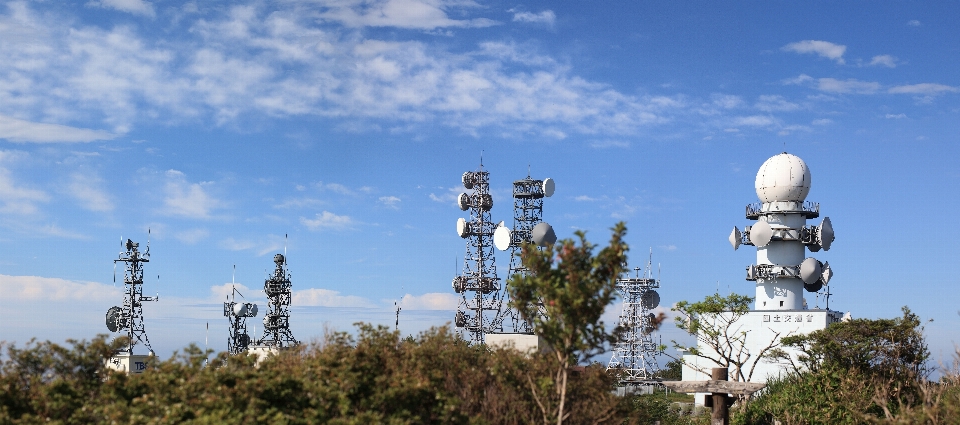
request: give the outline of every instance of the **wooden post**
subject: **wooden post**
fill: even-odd
[[[729,412],[727,403],[728,393],[720,393],[714,392],[712,395],[712,408],[711,425],[729,425]],[[712,381],[728,381],[728,368],[712,368]]]

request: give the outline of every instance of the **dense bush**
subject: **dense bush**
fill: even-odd
[[[71,341],[72,347],[66,348],[50,343],[30,343],[22,350],[8,345],[0,379],[0,423],[184,423],[479,423],[516,424],[542,421],[542,413],[529,389],[553,378],[555,356],[525,356],[511,350],[489,350],[467,344],[444,328],[431,330],[415,338],[402,339],[386,328],[361,325],[356,339],[344,333],[331,334],[320,343],[279,354],[256,366],[254,356],[220,354],[207,364],[207,353],[192,345],[169,360],[153,362],[146,373],[130,376],[105,370],[102,361],[123,342],[109,344],[103,335],[89,343]],[[611,392],[615,382],[596,363],[573,375],[568,386],[569,423],[621,423],[631,421],[631,400],[618,398]]]

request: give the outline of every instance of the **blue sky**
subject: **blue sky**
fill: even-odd
[[[482,164],[491,172],[495,220],[511,220],[510,182],[527,176],[556,179],[558,192],[544,203],[544,217],[563,239],[584,228],[593,242],[604,243],[614,222],[627,221],[633,265],[644,265],[649,248],[663,272],[662,303],[700,299],[718,289],[753,295],[753,284],[744,280],[744,267],[756,260],[751,250],[733,251],[725,239],[733,226],[745,226],[744,205],[755,201],[754,174],[765,159],[784,150],[802,157],[813,171],[810,196],[832,220],[838,236],[832,251],[814,254],[834,268],[832,307],[860,317],[893,317],[905,304],[925,318],[932,350],[948,357],[960,339],[958,279],[952,270],[960,255],[960,231],[951,218],[960,207],[960,73],[960,5],[954,3],[876,2],[637,2],[629,4],[418,0],[331,0],[268,2],[181,2],[130,0],[97,0],[85,2],[5,2],[0,9],[0,340],[87,338],[104,331],[103,312],[123,299],[111,279],[121,237],[144,242],[152,231],[147,293],[160,292],[161,302],[146,307],[148,335],[161,356],[192,342],[204,343],[205,322],[211,322],[210,347],[225,350],[226,324],[220,306],[236,265],[236,282],[255,301],[274,253],[287,249],[295,287],[293,335],[308,342],[328,329],[349,330],[354,321],[393,323],[393,302],[402,298],[401,329],[410,333],[450,321],[455,304],[451,284],[466,250],[453,225],[463,214],[454,204],[461,174]],[[509,259],[501,254],[496,262],[503,278]],[[668,327],[664,339],[680,337]]]

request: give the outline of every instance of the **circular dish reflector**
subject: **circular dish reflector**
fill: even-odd
[[[500,226],[495,230],[494,235],[494,244],[498,250],[504,251],[510,248],[511,240],[511,230],[505,226]]]
[[[121,307],[114,306],[107,310],[105,319],[107,328],[112,332],[117,332],[118,330],[123,328],[122,324],[123,321],[121,317],[122,311]]]
[[[458,218],[457,223],[457,234],[462,238],[466,238],[468,235],[468,227],[467,223],[465,219],[461,217],[462,218]]]
[[[233,310],[234,315],[240,317],[245,317],[247,313],[247,305],[243,303],[238,303],[234,305]]]
[[[820,280],[822,272],[822,265],[819,261],[812,257],[808,257],[800,264],[800,276],[802,281],[806,284],[813,284]]]
[[[823,282],[819,280],[818,281],[812,284],[804,284],[804,289],[809,292],[818,292],[823,286]]]
[[[461,193],[458,197],[457,202],[458,203],[458,207],[463,211],[465,211],[469,209],[470,205],[470,201],[469,197],[470,196],[465,193]]]
[[[660,300],[660,296],[656,291],[651,289],[645,292],[641,295],[641,302],[642,306],[646,309],[652,309],[659,306]]]
[[[534,243],[539,246],[547,246],[552,245],[556,242],[557,238],[552,226],[545,222],[541,222],[532,229],[531,238]]]
[[[835,238],[835,234],[829,217],[825,217],[821,224],[818,227],[819,231],[818,233],[820,246],[822,246],[824,250],[829,251],[831,245]]]
[[[543,193],[545,197],[550,197],[554,194],[555,190],[555,181],[551,178],[547,178],[543,180],[542,187]]]
[[[772,238],[772,229],[768,223],[764,221],[759,221],[751,227],[750,234],[750,240],[756,247],[763,247],[769,244]]]
[[[473,187],[473,173],[469,171],[466,171],[462,176],[462,180],[463,186],[467,189],[472,189]]]

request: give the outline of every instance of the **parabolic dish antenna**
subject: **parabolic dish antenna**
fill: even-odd
[[[823,248],[824,250],[829,251],[831,245],[835,238],[835,236],[831,221],[830,221],[829,217],[825,217],[821,224],[818,226],[819,230],[819,243]]]
[[[764,221],[759,221],[751,227],[750,234],[750,239],[753,244],[758,247],[763,247],[769,244],[773,234],[772,229],[768,223]]]
[[[510,248],[511,240],[511,229],[505,226],[501,225],[495,230],[494,235],[494,244],[496,248],[502,251],[506,251]]]
[[[816,292],[823,288],[823,283],[822,281],[818,281],[812,284],[804,284],[804,289],[809,292]]]
[[[462,180],[463,186],[467,189],[472,189],[473,187],[473,173],[469,171],[466,171],[462,176]]]
[[[470,201],[469,197],[470,196],[465,193],[461,193],[458,197],[457,202],[459,208],[463,211],[465,211],[469,209],[470,205]]]
[[[822,272],[822,265],[819,261],[812,257],[808,257],[800,264],[800,276],[802,281],[806,284],[813,284],[820,280]]]
[[[742,235],[738,228],[735,226],[728,239],[731,245],[733,246],[734,250],[737,250],[741,243]]]
[[[641,295],[641,303],[644,309],[651,309],[655,308],[659,306],[660,300],[660,296],[656,291],[651,289],[645,292]]]
[[[108,329],[112,332],[116,332],[119,330],[124,328],[124,321],[122,315],[122,308],[115,306],[107,310],[106,316],[106,325]]]
[[[468,227],[467,223],[465,219],[461,217],[462,218],[458,218],[457,223],[457,234],[462,238],[466,238],[468,235]]]
[[[543,193],[545,197],[550,197],[554,194],[555,190],[555,181],[551,178],[547,178],[543,180],[542,187]]]
[[[534,243],[539,246],[549,246],[556,243],[557,238],[552,226],[545,222],[541,222],[534,227],[531,232],[531,238]]]

